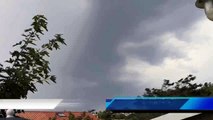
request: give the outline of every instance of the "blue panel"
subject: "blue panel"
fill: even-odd
[[[209,97],[205,97],[207,98],[189,98],[189,100],[179,109],[184,110],[202,110],[204,111],[209,110],[213,110],[213,98]]]
[[[202,111],[213,110],[213,98],[209,97],[129,97],[123,98],[119,97],[121,98],[107,99],[106,102],[106,110],[119,111],[162,111]]]

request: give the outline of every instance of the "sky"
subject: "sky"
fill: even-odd
[[[37,84],[38,92],[34,94],[28,93],[28,99],[40,98],[45,99],[53,99],[57,98],[64,99],[65,103],[59,107],[62,110],[71,110],[76,111],[94,109],[104,109],[105,105],[105,99],[120,96],[134,96],[143,95],[145,88],[160,88],[165,78],[174,81],[193,73],[197,78],[197,82],[211,82],[213,75],[211,72],[213,69],[213,56],[211,52],[213,49],[213,36],[212,32],[213,28],[213,22],[208,20],[205,16],[204,11],[195,7],[195,0],[126,0],[50,0],[43,1],[41,0],[21,0],[17,1],[11,0],[0,0],[0,16],[1,20],[0,25],[0,55],[0,62],[4,62],[4,60],[10,57],[9,51],[13,50],[12,45],[22,39],[21,35],[25,29],[29,27],[32,21],[31,18],[38,13],[47,16],[49,32],[45,34],[43,42],[47,42],[47,40],[52,38],[55,33],[62,33],[68,46],[62,46],[61,50],[52,52],[49,60],[52,71],[57,77],[57,84],[41,85]]]

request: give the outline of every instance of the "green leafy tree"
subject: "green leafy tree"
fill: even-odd
[[[30,28],[26,29],[22,35],[24,39],[12,46],[17,48],[18,49],[11,52],[10,51],[11,56],[7,61],[6,59],[7,66],[2,66],[4,65],[0,64],[0,99],[14,99],[27,98],[27,95],[29,91],[33,92],[33,93],[37,91],[35,84],[38,83],[42,84],[46,82],[47,83],[49,84],[49,81],[56,82],[56,78],[55,76],[50,74],[51,69],[50,69],[49,65],[49,61],[47,59],[49,56],[49,52],[55,49],[55,50],[60,49],[60,44],[62,44],[66,45],[66,44],[63,39],[61,34],[56,34],[53,39],[49,40],[49,42],[39,46],[36,42],[40,40],[41,36],[44,35],[44,31],[48,31],[47,26],[47,20],[44,15],[37,15],[33,17],[33,23],[32,23]]]
[[[172,82],[171,84],[170,80],[164,80],[164,82],[161,88],[160,89],[156,88],[151,88],[153,89],[147,88],[146,87],[145,92],[143,96],[156,97],[154,96],[159,97],[176,96],[178,97],[179,96],[183,97],[188,96],[192,97],[199,96],[199,97],[204,96],[212,96],[213,94],[213,84],[205,82],[206,83],[202,84],[193,83],[196,78],[196,77],[192,75],[188,75],[186,78],[182,78],[176,82]]]

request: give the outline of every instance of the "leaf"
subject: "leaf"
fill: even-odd
[[[45,81],[47,84],[51,84],[46,80]]]
[[[43,51],[39,53],[43,56],[45,56],[45,55],[49,57],[49,53],[47,51]]]
[[[38,34],[35,34],[38,39],[40,40],[40,38]]]
[[[48,45],[44,44],[40,47],[44,48]]]
[[[48,49],[52,51],[52,47],[48,47]]]
[[[4,61],[8,63],[13,63],[14,61],[14,60],[10,58],[11,59]]]
[[[33,31],[32,30],[32,28],[28,28],[30,29],[25,29],[24,33],[25,32]]]
[[[37,61],[36,59],[36,64],[42,66],[43,66],[43,62],[42,62],[38,59]]]
[[[47,68],[50,72],[52,70],[50,68],[47,64]]]
[[[51,76],[46,74],[45,77],[45,79],[49,78]]]
[[[50,80],[55,83],[56,83],[56,78],[53,74],[50,78]]]
[[[21,54],[17,51],[15,51],[11,53],[12,57],[17,56],[19,56]]]
[[[22,34],[22,36],[27,37],[28,37],[28,35]]]
[[[56,34],[55,37],[57,41],[65,45],[68,45],[64,42],[64,38],[60,37],[63,35],[61,34]]]
[[[43,77],[43,74],[40,73],[39,76]]]
[[[18,46],[16,45],[21,45],[22,43],[22,41],[19,42],[13,45],[13,47]]]
[[[32,83],[30,84],[33,90],[37,89],[36,88],[34,84]]]
[[[31,44],[35,46],[36,46],[36,44],[32,42],[29,42],[29,44]]]
[[[28,46],[24,45],[19,48],[24,49]]]
[[[37,82],[41,84],[43,84],[43,81],[39,80]]]
[[[55,42],[53,46],[56,50],[59,49],[60,49],[58,44],[56,43]]]

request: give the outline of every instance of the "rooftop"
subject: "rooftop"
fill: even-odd
[[[41,111],[26,111],[23,113],[19,113],[15,115],[18,116],[18,117],[32,120],[49,120],[53,118],[56,118],[56,120],[69,120],[69,117],[70,113],[74,115],[76,117],[74,118],[81,117],[89,117],[93,120],[99,120],[96,115],[90,114],[92,113],[82,112],[67,112],[69,111],[61,112],[57,112]]]

